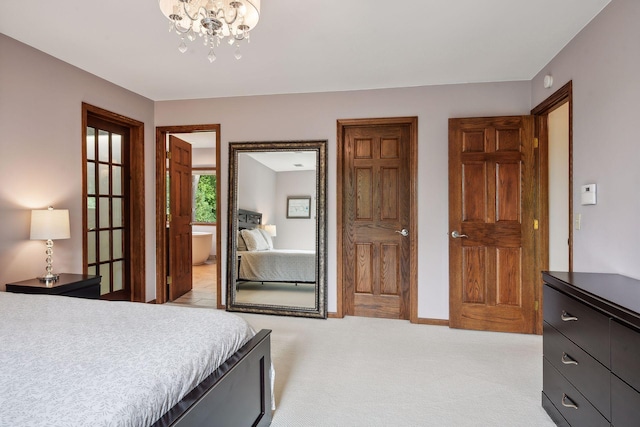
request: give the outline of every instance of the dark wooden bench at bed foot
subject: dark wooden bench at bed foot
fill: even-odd
[[[271,360],[270,353],[270,336],[271,330],[263,329],[234,354],[201,383],[197,386],[152,426],[157,427],[177,426],[175,427],[252,426],[262,427],[271,425],[272,415],[272,403],[270,373]]]

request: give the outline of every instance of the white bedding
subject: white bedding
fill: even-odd
[[[150,304],[99,301],[57,296],[15,294],[0,292],[0,426],[147,426],[154,422],[255,334],[242,318],[223,311]]]
[[[237,251],[240,258],[239,279],[243,280],[264,281],[301,282],[316,282],[315,261],[316,263],[315,251],[305,250],[295,250],[273,249],[262,251]]]

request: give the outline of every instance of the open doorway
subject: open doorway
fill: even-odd
[[[535,116],[535,134],[539,141],[539,147],[537,159],[538,175],[537,189],[538,195],[538,212],[540,232],[539,245],[541,249],[538,254],[537,271],[556,270],[573,272],[573,178],[572,174],[573,134],[572,130],[573,116],[572,82],[570,81],[532,110],[531,114]],[[542,333],[542,309],[536,311],[537,317],[537,333]],[[542,279],[540,275],[538,289],[537,301],[542,301]]]
[[[222,306],[220,289],[221,277],[220,265],[216,259],[220,252],[220,233],[216,223],[219,216],[219,205],[209,197],[213,193],[217,196],[220,192],[220,185],[215,171],[219,163],[220,125],[192,125],[190,126],[169,126],[156,128],[156,236],[157,240],[156,257],[156,303],[166,303],[171,297],[170,261],[169,256],[172,249],[167,234],[167,225],[170,220],[168,209],[172,202],[168,194],[168,184],[172,179],[168,172],[166,154],[167,140],[171,135],[191,144],[192,159],[191,178],[192,188],[189,206],[191,217],[192,244],[191,265],[194,292],[183,297],[192,300],[197,293],[199,299],[206,299],[208,304],[219,308]],[[202,192],[209,193],[203,196]]]
[[[571,271],[572,267],[572,85],[570,81],[531,111],[531,116],[522,116],[528,122],[524,130],[517,131],[514,125],[520,118],[467,118],[450,120],[450,149],[456,157],[450,160],[450,265],[450,326],[488,330],[504,330],[543,333],[543,286],[541,272],[553,268]],[[526,238],[527,247],[518,253],[512,249],[514,240],[510,240],[500,256],[494,255],[490,261],[504,263],[499,267],[486,268],[486,249],[474,247],[495,245],[496,238],[504,239],[506,233],[493,230],[488,233],[479,228],[485,217],[491,218],[487,223],[493,227],[494,218],[500,218],[501,227],[511,221],[522,230],[516,237]],[[526,169],[512,166],[506,161],[501,164],[499,181],[488,177],[497,177],[497,166],[489,165],[494,171],[478,164],[477,152],[496,150],[499,139],[501,153],[522,151],[512,159],[526,164]],[[524,187],[522,207],[507,203],[517,198],[511,196],[502,198],[507,202],[500,203],[477,201],[480,197],[507,195],[509,188],[517,189],[520,184]],[[517,288],[504,286],[497,290],[496,285],[513,283],[512,277],[527,271]],[[496,210],[487,215],[485,206],[494,206]],[[497,190],[496,184],[507,187],[502,191]],[[487,271],[492,275],[490,282],[486,281]],[[468,162],[464,169],[459,167],[461,162]],[[497,164],[495,156],[486,158]],[[487,282],[492,286],[491,292],[487,292]],[[517,139],[524,132],[527,138]],[[500,273],[505,279],[497,281]],[[498,139],[495,132],[503,133]],[[513,288],[520,294],[508,291]],[[503,302],[496,304],[499,297]],[[505,313],[495,314],[504,309]]]
[[[569,139],[569,103],[565,102],[548,114],[548,129],[549,195],[549,271],[570,271],[570,246],[571,217],[569,208],[570,202]]]

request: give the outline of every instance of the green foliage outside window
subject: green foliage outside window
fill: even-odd
[[[198,182],[195,194],[195,204],[194,221],[198,223],[217,223],[216,212],[217,197],[216,190],[217,175],[194,175]]]

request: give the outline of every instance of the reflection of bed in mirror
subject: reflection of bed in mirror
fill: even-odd
[[[269,233],[259,227],[262,225],[262,213],[243,209],[238,209],[238,246],[237,250],[238,262],[238,271],[235,289],[239,290],[239,284],[246,282],[258,282],[263,283],[267,282],[290,283],[297,285],[303,283],[316,283],[316,252],[311,250],[285,249],[274,249]]]
[[[301,141],[229,142],[229,185],[227,257],[226,306],[229,311],[321,318],[327,318],[326,283],[326,140]],[[309,202],[309,217],[291,217],[286,215],[291,195],[305,196]],[[243,248],[247,243],[242,233],[246,234],[253,248]],[[257,236],[251,241],[251,233],[265,233]],[[290,264],[292,258],[298,258],[294,265]],[[263,268],[267,263],[271,269]],[[257,244],[263,245],[258,251]]]

